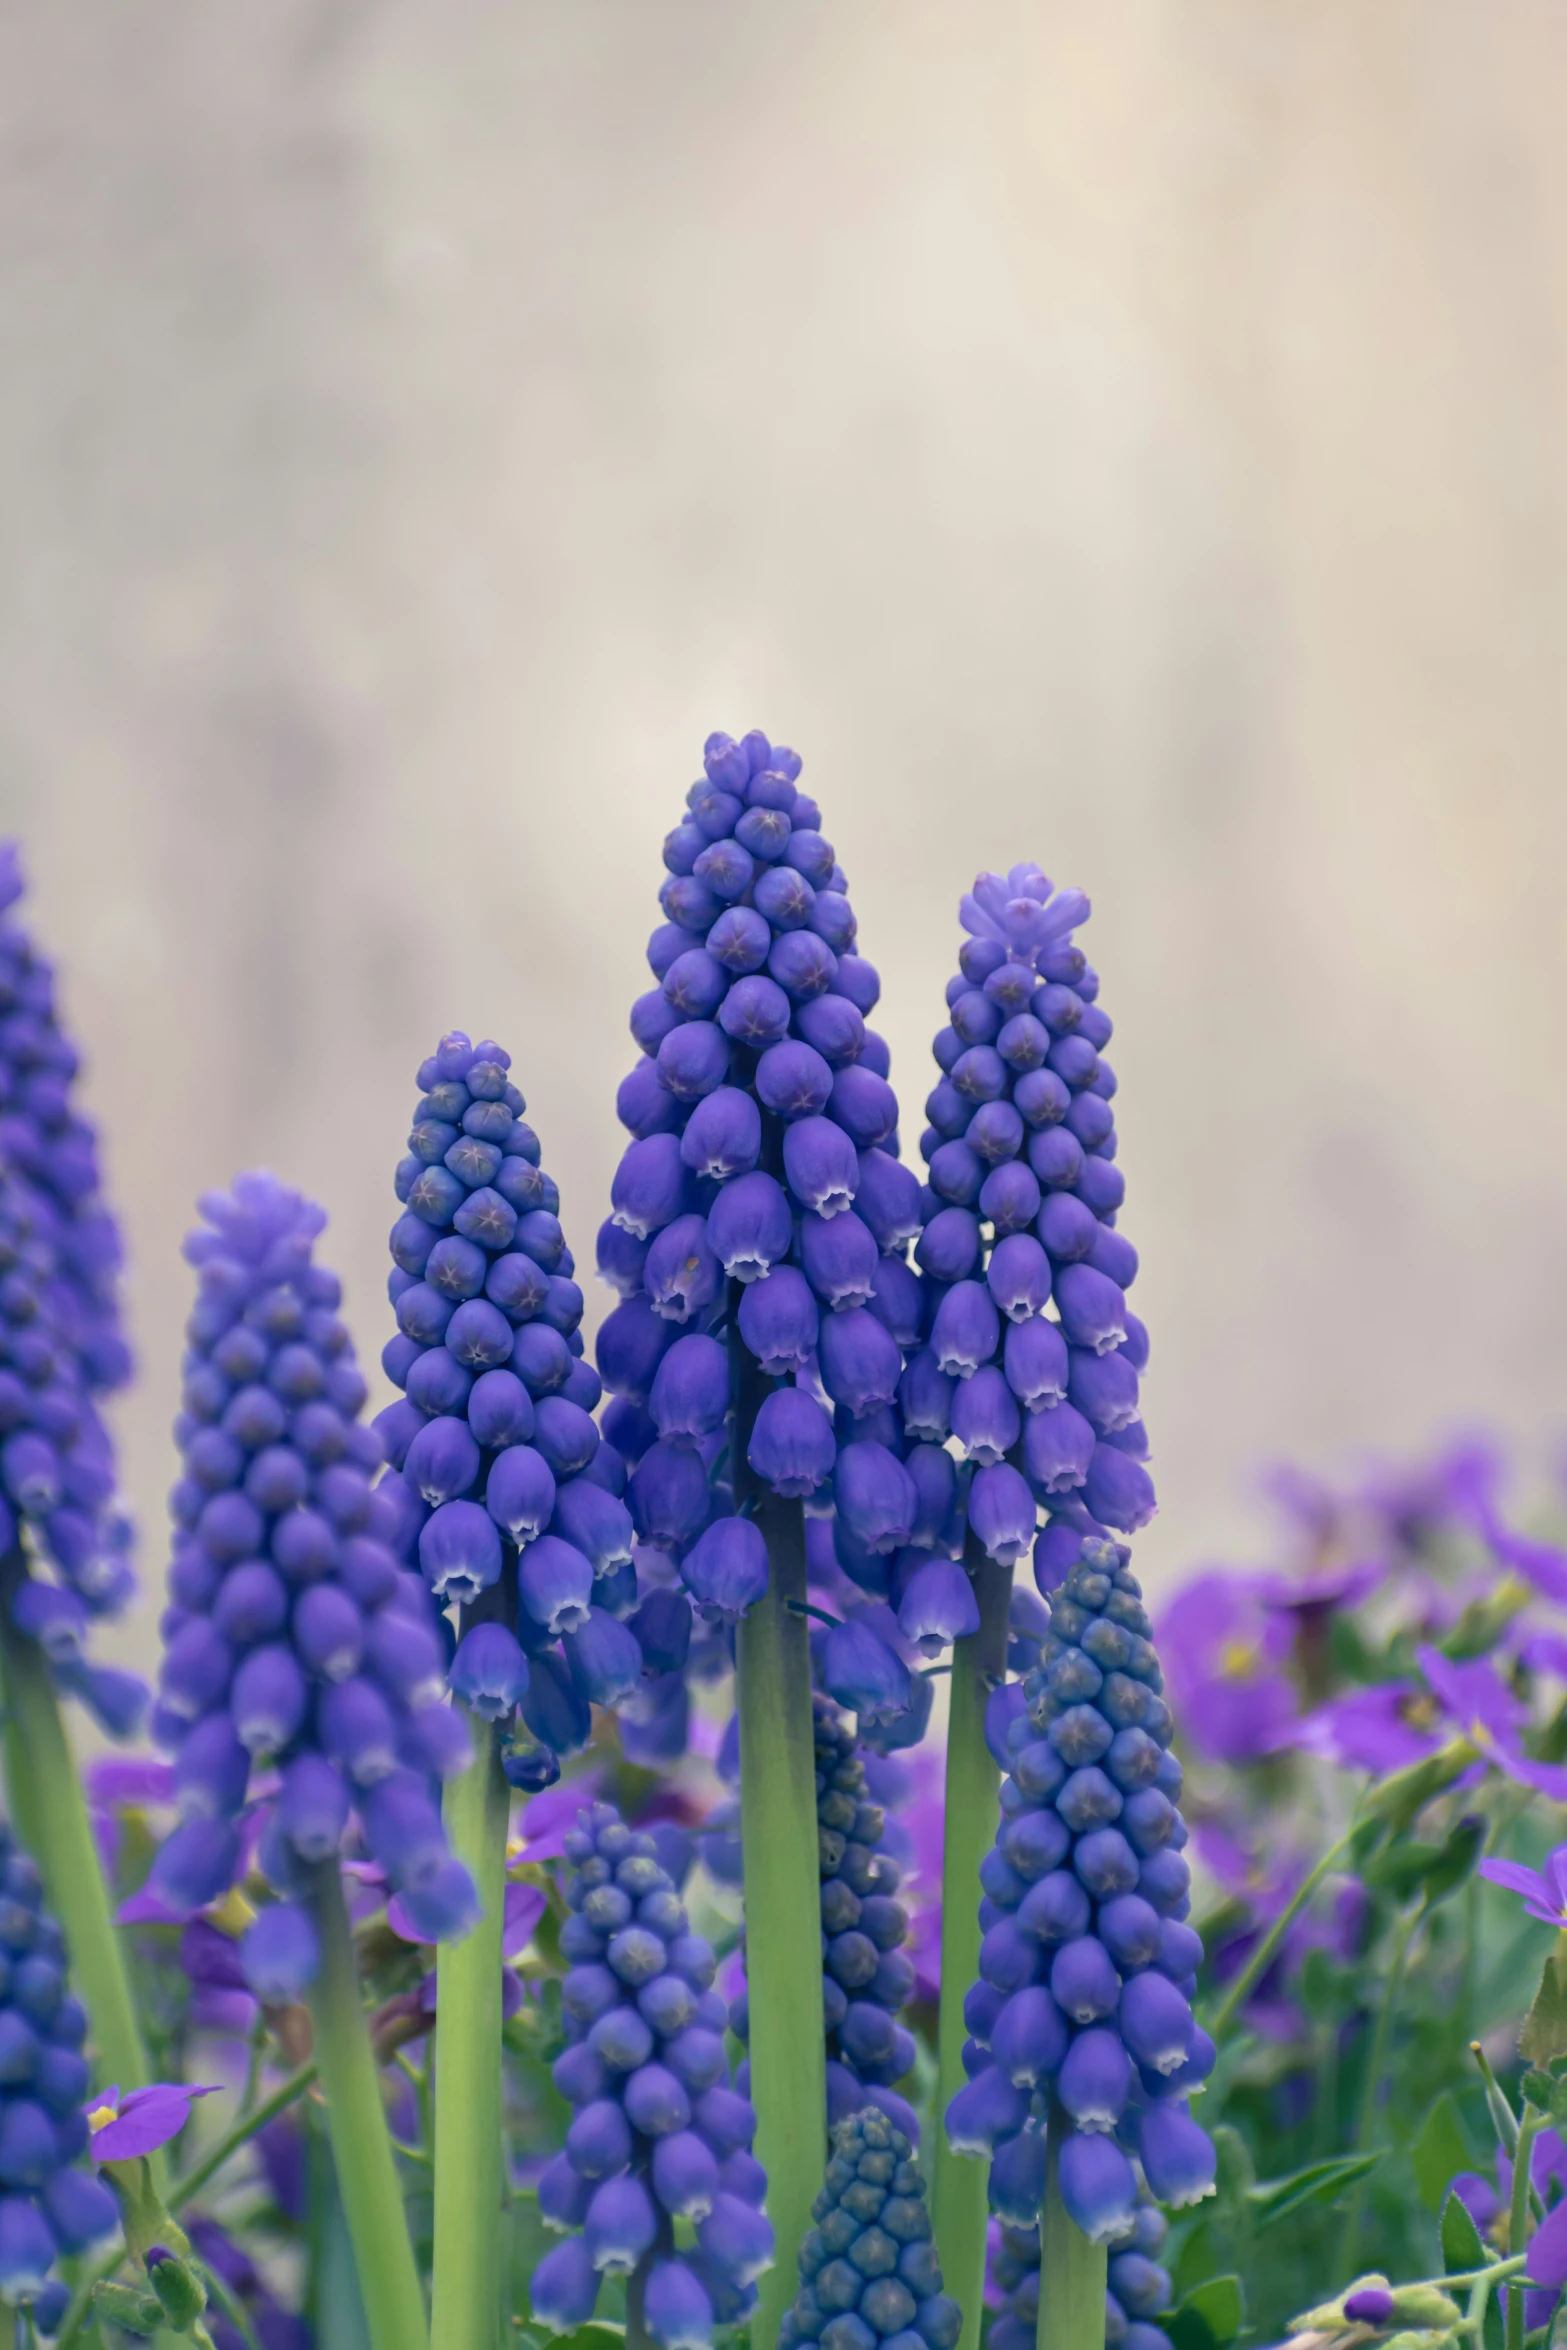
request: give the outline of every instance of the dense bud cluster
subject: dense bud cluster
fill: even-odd
[[[717,1333],[731,1304],[736,1334],[773,1384],[746,1439],[749,1468],[775,1491],[837,1521],[841,1544],[884,1592],[887,1555],[910,1539],[921,1504],[894,1405],[906,1348],[919,1337],[919,1287],[906,1253],[919,1228],[918,1183],[898,1161],[897,1108],[884,1041],[865,1023],[881,992],[876,970],[857,953],[856,922],[815,802],[798,789],[799,756],[757,734],[710,737],[684,819],[665,840],[664,920],[647,949],[657,985],[634,1004],[630,1026],[644,1056],[619,1090],[617,1111],[631,1133],[598,1243],[598,1272],[622,1297],[598,1334],[597,1362],[615,1401],[604,1427],[632,1468],[627,1494],[640,1546],[674,1561],[694,1603],[711,1621],[729,1624],[766,1588],[767,1558],[760,1532],[736,1511],[724,1429],[731,1407],[728,1350]],[[863,1625],[818,1660],[827,1688],[851,1707],[859,1703],[853,1651],[876,1637]],[[911,1690],[902,1663],[883,1649],[891,1713],[908,1708]]]
[[[712,1986],[716,1963],[709,1943],[691,1933],[679,1888],[658,1859],[654,1837],[630,1830],[609,1805],[594,1804],[565,1839],[567,1919],[560,1947],[570,1966],[561,1986],[567,2048],[553,2066],[554,2083],[575,2109],[565,2144],[538,2182],[539,2209],[548,2226],[573,2232],[539,2264],[529,2286],[533,2316],[555,2330],[568,2332],[592,2316],[603,2275],[636,2276],[648,2334],[666,2350],[703,2350],[717,2324],[742,2319],[755,2303],[753,2281],[773,2260],[773,2233],[761,2210],[766,2176],[750,2151],[756,2119],[748,2100],[731,2087],[723,2040],[726,2005]],[[696,2250],[676,2256],[672,2229],[677,2218],[694,2226]]]
[[[1107,2239],[1108,2276],[1104,2338],[1107,2350],[1168,2350],[1168,2338],[1155,2320],[1171,2303],[1171,2277],[1158,2261],[1167,2233],[1167,2221],[1143,2189],[1130,2224]],[[1036,2350],[1040,2281],[1040,2245],[1038,2224],[1026,2227],[1005,2222],[991,2264],[991,2276],[1002,2296],[1002,2304],[989,2329],[987,2350]]]
[[[57,2259],[75,2257],[119,2228],[121,2214],[112,2193],[82,2161],[90,2137],[85,2110],[90,2071],[81,2051],[89,2024],[84,2009],[66,1987],[67,1957],[60,1929],[41,1908],[39,1871],[0,1822],[0,2298],[31,2307],[35,2327],[46,2336],[58,2330],[71,2298],[66,2286],[48,2275]]]
[[[445,1843],[436,1782],[469,1762],[467,1734],[444,1700],[445,1658],[425,1584],[397,1564],[402,1524],[393,1496],[370,1482],[383,1457],[380,1437],[358,1419],[367,1394],[339,1308],[340,1281],[311,1257],[325,1212],[267,1174],[249,1174],[199,1202],[205,1223],[187,1238],[184,1253],[198,1273],[198,1296],[187,1326],[182,1410],[174,1426],[184,1469],[169,1498],[176,1527],[154,1731],[172,1753],[179,1823],[158,1852],[151,1885],[174,1909],[191,1911],[215,1900],[236,1877],[252,1769],[282,1774],[257,1857],[281,1892],[302,1891],[304,1867],[336,1858],[352,1813],[408,1914],[432,1940],[466,1929],[476,1910],[472,1883]],[[287,1902],[264,1912],[247,1941],[247,1967],[263,1997],[296,1993],[314,1970],[314,1941],[306,1913]]]
[[[882,1808],[867,1796],[865,1767],[852,1729],[827,1699],[814,1698],[816,1774],[828,2121],[833,2124],[869,2106],[880,2109],[917,2144],[918,2126],[911,2107],[891,2087],[913,2069],[914,2037],[895,2020],[912,1992],[916,1970],[901,1948],[908,1935],[908,1912],[895,1896],[901,1876],[896,1863],[882,1847],[885,1823]],[[742,2042],[748,2038],[748,2001],[743,1992],[731,2006],[730,2025]]]
[[[982,1864],[980,1979],[965,2001],[970,2079],[947,2108],[948,2138],[958,2151],[991,2154],[990,2201],[1002,2219],[1027,2226],[1039,2207],[1045,2177],[1045,2122],[1052,2098],[1072,2130],[1060,2152],[1061,2199],[1084,2234],[1105,2242],[1130,2225],[1138,2194],[1130,2147],[1160,2203],[1186,2204],[1213,2190],[1213,2150],[1185,2102],[1207,2077],[1215,2052],[1190,2010],[1202,1943],[1190,1925],[1180,1765],[1168,1751],[1172,1725],[1140,1595],[1120,1545],[1086,1539],[1080,1561],[1050,1598],[1051,1624],[1037,1668],[995,1694],[991,1726],[1004,1767],[998,1840]]]
[[[832,2350],[954,2350],[962,2330],[962,2312],[945,2291],[921,2177],[909,2137],[882,2111],[872,2106],[844,2118],[836,2126],[824,2184],[811,2209],[815,2223],[799,2248],[800,2291],[779,2328],[780,2350],[817,2342]]]
[[[120,1328],[117,1287],[119,1234],[100,1197],[95,1133],[70,1100],[79,1056],[56,1022],[53,971],[9,913],[23,889],[14,843],[0,845],[0,1553],[12,1557],[9,1605],[19,1627],[39,1640],[60,1683],[85,1700],[112,1735],[129,1735],[145,1711],[146,1689],[132,1674],[92,1667],[84,1653],[89,1617],[115,1615],[134,1593],[128,1521],[114,1508],[116,1473],[113,1448],[94,1399],[125,1381],[131,1364]],[[48,1562],[58,1581],[36,1572]]]
[[[942,1076],[926,1102],[924,1226],[916,1253],[929,1289],[926,1348],[909,1363],[903,1394],[906,1425],[935,1443],[953,1437],[972,1467],[967,1523],[986,1554],[1008,1565],[1021,1559],[1034,1541],[1036,1503],[1052,1514],[1036,1552],[1036,1575],[1044,1591],[1075,1557],[1078,1535],[1140,1528],[1155,1506],[1138,1406],[1138,1374],[1147,1360],[1147,1333],[1124,1297],[1137,1271],[1137,1253],[1115,1228],[1125,1182],[1115,1164],[1114,1074],[1101,1056],[1112,1026],[1097,1004],[1098,980],[1069,933],[1089,912],[1082,892],[1055,889],[1035,865],[980,877],[960,908],[967,938],[947,994],[950,1019],[932,1047]]]
[[[120,1387],[130,1375],[131,1359],[122,1331],[118,1291],[121,1248],[117,1227],[101,1196],[97,1139],[93,1126],[72,1105],[72,1086],[79,1067],[79,1053],[57,1023],[53,969],[11,913],[24,889],[15,843],[0,843],[0,1155],[43,1205],[39,1232],[52,1248],[62,1290],[61,1337],[76,1359],[81,1384],[92,1394]]]
[[[516,1572],[513,1622],[482,1621],[466,1633],[453,1667],[453,1686],[471,1707],[499,1722],[519,1707],[532,1737],[507,1758],[518,1783],[539,1786],[590,1736],[592,1704],[634,1713],[647,1707],[646,1674],[669,1672],[664,1624],[641,1617],[621,1458],[601,1442],[592,1414],[603,1392],[578,1333],[584,1304],[558,1215],[560,1200],[500,1046],[452,1032],[417,1072],[421,1093],[395,1187],[404,1209],[392,1231],[389,1291],[399,1325],[381,1360],[405,1399],[379,1415],[410,1548],[439,1604],[471,1606]]]

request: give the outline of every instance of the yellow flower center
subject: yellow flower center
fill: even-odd
[[[105,2103],[91,2110],[87,2115],[89,2129],[94,2135],[118,2118],[117,2107],[110,2103]]]
[[[1435,1701],[1429,1694],[1421,1693],[1406,1698],[1398,1709],[1403,1720],[1410,1726],[1420,1730],[1428,1730],[1434,1727],[1440,1716]]]
[[[1232,1638],[1221,1647],[1219,1659],[1219,1670],[1224,1677],[1240,1681],[1253,1677],[1261,1664],[1260,1650],[1256,1643]]]
[[[1465,1734],[1470,1744],[1481,1752],[1491,1751],[1495,1743],[1494,1735],[1487,1725],[1475,1718],[1467,1726]]]

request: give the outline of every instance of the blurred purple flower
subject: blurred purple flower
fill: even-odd
[[[135,2159],[162,2147],[185,2127],[193,2099],[213,2093],[216,2086],[157,2083],[121,2095],[117,2087],[110,2089],[87,2113],[92,2158],[99,2163]]]
[[[1164,1612],[1156,1634],[1172,1703],[1191,1747],[1207,1759],[1233,1763],[1253,1760],[1291,1742],[1297,1717],[1297,1699],[1286,1669],[1293,1641],[1293,1626],[1272,1602],[1277,1578],[1259,1575],[1235,1575],[1216,1570],[1198,1576],[1179,1591]]]
[[[1327,1704],[1299,1725],[1294,1742],[1303,1749],[1342,1768],[1382,1774],[1409,1767],[1437,1751],[1440,1741],[1429,1730],[1440,1718],[1434,1698],[1414,1682],[1398,1681],[1356,1690]]]
[[[1556,1847],[1548,1856],[1541,1871],[1505,1859],[1485,1858],[1479,1864],[1479,1874],[1485,1879],[1521,1896],[1528,1915],[1543,1923],[1558,1927],[1567,1925],[1567,1843]]]
[[[1567,1767],[1537,1762],[1523,1755],[1519,1740],[1528,1720],[1527,1710],[1506,1686],[1487,1657],[1456,1663],[1425,1645],[1416,1652],[1421,1671],[1451,1725],[1484,1758],[1517,1782],[1558,1801],[1567,1801]]]

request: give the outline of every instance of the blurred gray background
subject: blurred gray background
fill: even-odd
[[[1542,1460],[1567,1415],[1563,872],[1567,854],[1567,143],[1560,134],[1567,14],[1547,0],[1147,0],[1145,5],[669,0],[236,0],[221,9],[7,0],[0,39],[0,802],[26,843],[36,925],[58,959],[129,1240],[142,1384],[118,1415],[156,1587],[192,1196],[265,1162],[323,1198],[364,1356],[387,1336],[384,1239],[415,1064],[450,1024],[508,1042],[586,1262],[619,1140],[611,1111],[669,826],[710,728],[759,725],[801,749],[876,963],[912,1148],[965,884],[1024,855],[1088,890],[1117,1067],[1162,1511],[1142,1550],[1155,1574],[1257,1541],[1256,1467],[1286,1451],[1326,1465],[1480,1418]]]

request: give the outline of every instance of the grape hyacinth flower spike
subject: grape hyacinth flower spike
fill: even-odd
[[[125,2081],[147,2080],[146,2062],[97,1854],[57,1699],[62,1689],[84,1701],[111,1737],[128,1737],[142,1720],[148,1693],[134,1674],[93,1661],[88,1642],[93,1621],[116,1616],[134,1594],[129,1524],[116,1505],[116,1462],[99,1404],[130,1375],[118,1297],[119,1235],[101,1194],[96,1135],[72,1099],[79,1056],[56,1016],[53,972],[14,913],[23,885],[15,844],[0,844],[0,1659],[4,1663],[6,1770],[13,1814],[31,1849],[42,1855],[50,1903],[65,1923],[93,2009],[102,2059]]]
[[[896,2019],[914,1990],[915,1968],[901,1946],[908,1939],[909,1915],[896,1896],[900,1875],[896,1862],[883,1848],[884,1815],[867,1790],[865,1768],[854,1730],[829,1700],[818,1694],[814,1702],[820,1896],[822,2004],[827,2053],[826,2094],[830,2126],[868,2107],[878,2108],[917,2146],[918,2124],[912,2109],[892,2086],[914,2069],[914,2038]],[[749,2001],[743,1992],[731,2006],[730,2027],[743,2042],[749,2037]]]
[[[279,1996],[276,1962],[287,1957],[293,1996],[309,1995],[347,2221],[355,2242],[375,2350],[423,2340],[423,2311],[361,2005],[337,1864],[351,1817],[404,1908],[435,1940],[467,1929],[476,1908],[472,1879],[448,1848],[438,1803],[439,1775],[468,1760],[443,1701],[444,1658],[425,1585],[396,1562],[403,1520],[372,1475],[383,1459],[381,1438],[359,1419],[367,1390],[339,1311],[341,1283],[312,1257],[325,1212],[267,1173],[249,1173],[200,1202],[203,1221],[184,1243],[199,1289],[188,1323],[182,1410],[176,1423],[183,1471],[170,1496],[175,1532],[154,1732],[171,1754],[179,1822],[158,1852],[149,1885],[172,1913],[188,1915],[223,1896],[240,1870],[252,1771],[280,1776],[256,1857],[290,1909],[283,1923],[270,1911],[250,1930],[270,1997]]]
[[[560,1947],[570,1966],[561,1987],[567,2047],[552,2069],[555,2085],[575,2109],[564,2147],[539,2178],[539,2209],[547,2225],[570,2233],[536,2268],[530,2284],[532,2315],[554,2332],[570,2332],[591,2318],[605,2274],[628,2278],[628,2341],[673,2350],[706,2350],[716,2326],[745,2318],[756,2305],[755,2281],[773,2262],[773,2232],[762,2210],[767,2176],[750,2151],[757,2120],[749,2101],[730,2085],[723,2041],[725,2002],[712,1987],[715,1960],[709,1943],[692,1934],[677,1883],[659,1861],[653,1836],[629,1830],[609,1804],[593,1804],[565,1840],[567,1918]],[[694,2229],[695,2250],[676,2253],[675,2220]]]
[[[32,1860],[0,1822],[0,1928],[10,1959],[0,1978],[0,2063],[7,2091],[0,2108],[0,2302],[28,2309],[39,2333],[56,2332],[71,2298],[68,2287],[50,2274],[57,2260],[75,2258],[118,2230],[121,2216],[115,2198],[84,2161],[89,2145],[89,2067],[81,2051],[89,2029],[86,2011],[66,1987],[68,1966],[65,1938],[42,1906],[42,1879]]]
[[[1071,933],[1089,914],[1088,900],[1027,864],[978,879],[959,907],[965,938],[933,1050],[939,1073],[920,1146],[928,1167],[916,1258],[922,1274],[924,1344],[912,1357],[899,1390],[912,1470],[953,1484],[952,1515],[923,1561],[904,1553],[896,1594],[903,1631],[930,1652],[953,1640],[944,1833],[943,1982],[972,1982],[980,1954],[976,1906],[962,1891],[996,1830],[999,1774],[989,1716],[1007,1665],[1009,1629],[1035,1636],[1023,1619],[1036,1603],[1011,1589],[1014,1566],[1035,1549],[1038,1509],[1082,1511],[1071,1498],[1096,1461],[1096,1426],[1131,1443],[1137,1376],[1119,1354],[1102,1358],[1081,1344],[1081,1285],[1131,1280],[1137,1257],[1112,1229],[1123,1186],[1113,1160],[1112,1074],[1098,1055],[1111,1030],[1096,1004],[1097,983]],[[944,2264],[967,2314],[964,2350],[976,2350],[987,2219],[983,2179],[942,2133],[936,2146],[934,2207]],[[949,1995],[940,2012],[940,2098],[944,2108],[963,2084],[965,2031],[957,2001]],[[1098,1383],[1114,1401],[1089,1422],[1076,1406]],[[1117,1454],[1094,1488],[1143,1475]],[[947,1445],[963,1456],[954,1476]]]
[[[825,2098],[817,1992],[815,1797],[804,1513],[853,1517],[856,1555],[882,1559],[910,1537],[918,1498],[893,1410],[906,1336],[917,1336],[916,1282],[905,1254],[919,1227],[918,1185],[898,1161],[897,1112],[884,1042],[866,1025],[880,982],[860,953],[846,885],[813,800],[799,789],[800,758],[759,734],[710,736],[682,819],[664,842],[663,920],[648,942],[654,985],[634,1003],[630,1027],[643,1056],[620,1088],[616,1109],[630,1133],[598,1244],[599,1273],[621,1296],[597,1336],[597,1363],[612,1397],[604,1432],[630,1466],[626,1498],[649,1571],[661,1557],[705,1616],[736,1627],[752,2058],[780,2257],[756,2318],[757,2350],[771,2350],[794,2256],[820,2176]],[[859,1625],[885,1663],[888,1685],[908,1691],[903,1663]]]
[[[814,2225],[798,2250],[799,2291],[779,2330],[781,2350],[818,2342],[827,2350],[875,2350],[885,2340],[907,2350],[956,2350],[963,2318],[956,2302],[944,2291],[940,2261],[924,2199],[925,2189],[909,2136],[881,2110],[872,2107],[849,2114],[834,2127],[824,2186],[812,2206]]]
[[[586,1742],[592,1703],[621,1708],[640,1699],[645,1663],[624,1591],[633,1542],[619,1457],[601,1445],[592,1413],[602,1393],[577,1331],[584,1305],[558,1216],[559,1202],[503,1048],[453,1031],[417,1071],[420,1093],[395,1187],[404,1208],[392,1230],[389,1293],[399,1325],[381,1360],[404,1397],[377,1419],[394,1461],[381,1492],[398,1507],[405,1543],[440,1606],[458,1605],[462,1630],[449,1675],[476,1762],[448,1783],[444,1811],[454,1847],[476,1877],[483,1918],[470,1934],[441,1946],[437,1967],[442,2056],[436,2079],[434,2331],[453,2350],[484,2350],[500,2295],[501,2078],[494,2054],[500,2031],[509,1772],[538,1787],[558,1773],[558,1755]],[[524,1730],[518,1746],[510,1729],[520,1707]]]
[[[1108,2275],[1103,2334],[1105,2350],[1167,2350],[1168,2338],[1157,2321],[1172,2299],[1171,2278],[1159,2259],[1169,2227],[1164,2215],[1152,2201],[1145,2184],[1140,2184],[1136,2209],[1126,2227],[1107,2240]],[[1037,2217],[1023,2224],[1003,2217],[990,2275],[1002,2298],[988,2337],[991,2350],[1034,2350],[1038,2325],[1040,2285],[1040,2247]]]

